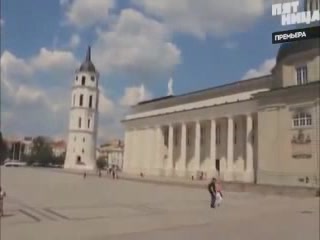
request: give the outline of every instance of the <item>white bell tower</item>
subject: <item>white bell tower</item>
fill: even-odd
[[[99,74],[96,70],[94,65],[91,61],[91,50],[89,46],[85,60],[76,72],[73,82],[69,120],[69,127],[67,151],[64,167],[66,169],[89,170],[94,170],[96,167],[96,147],[97,137],[98,115],[99,91],[98,85],[99,83]]]

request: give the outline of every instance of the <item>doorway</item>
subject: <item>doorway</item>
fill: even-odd
[[[79,165],[81,164],[81,156],[77,156],[76,164]]]
[[[218,173],[218,176],[220,176],[220,159],[216,159],[215,164],[216,169]]]

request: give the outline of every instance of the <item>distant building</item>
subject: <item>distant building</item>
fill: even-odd
[[[24,145],[24,153],[26,156],[30,156],[32,151],[33,143],[33,138],[31,137],[24,137],[23,141],[22,141]]]
[[[66,154],[66,142],[62,140],[60,141],[52,142],[50,145],[52,149],[53,154],[55,157],[59,157],[63,155],[65,152]]]
[[[122,168],[123,164],[123,157],[124,145],[122,141],[120,140],[113,140],[111,141],[106,143],[100,146],[100,157],[102,157],[106,159],[109,166],[112,165],[116,165],[120,168]]]

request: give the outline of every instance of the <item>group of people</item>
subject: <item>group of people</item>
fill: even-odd
[[[208,190],[210,194],[211,198],[211,205],[210,203],[211,208],[214,208],[218,207],[222,203],[223,197],[221,184],[216,178],[212,178],[212,179],[208,186]]]
[[[113,175],[112,176],[113,179],[118,179],[118,175],[116,167],[112,167],[111,169],[110,167],[107,171],[107,174]],[[97,172],[99,177],[102,177],[102,173],[101,170],[97,170],[99,171]],[[86,179],[87,175],[87,174],[85,171],[83,174],[83,178]]]

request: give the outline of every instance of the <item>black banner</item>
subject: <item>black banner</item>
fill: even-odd
[[[272,43],[275,44],[288,42],[299,41],[316,38],[319,38],[319,42],[320,40],[320,26],[315,26],[317,27],[311,27],[307,28],[290,30],[286,31],[276,32],[272,33]]]

